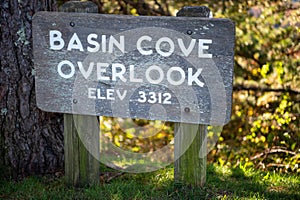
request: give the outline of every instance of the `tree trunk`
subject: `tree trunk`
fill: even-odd
[[[4,166],[8,169],[6,174],[15,178],[33,174],[38,174],[51,173],[63,168],[63,120],[62,115],[42,112],[36,107],[34,80],[34,72],[32,48],[32,17],[37,11],[48,10],[56,10],[56,4],[55,0],[1,0],[0,3],[0,39],[0,137],[0,165]]]

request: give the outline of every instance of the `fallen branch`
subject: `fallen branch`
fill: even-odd
[[[282,164],[270,163],[266,165],[267,168],[272,167],[286,167],[286,165]]]
[[[112,180],[123,175],[124,174],[126,173],[124,172],[105,172],[100,174],[100,178],[101,182],[108,183]]]
[[[259,154],[255,155],[255,156],[250,158],[251,161],[259,158],[265,155],[273,153],[285,153],[293,155],[296,155],[296,152],[291,151],[283,149],[268,149],[263,152]]]
[[[248,86],[243,85],[237,84],[239,85],[234,85],[233,88],[234,91],[238,91],[243,90],[251,91],[266,92],[282,92],[280,93],[286,92],[292,94],[296,94],[294,95],[300,94],[300,91],[298,91],[288,88],[270,88],[264,87]]]

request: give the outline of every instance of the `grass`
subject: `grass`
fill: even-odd
[[[174,175],[172,166],[151,173],[137,174],[125,174],[113,179],[108,183],[103,183],[99,186],[94,186],[82,188],[74,188],[65,186],[63,177],[44,176],[42,177],[32,176],[18,182],[10,180],[8,181],[0,180],[0,199],[102,199],[116,199],[114,200],[129,199],[273,199],[300,199],[300,176],[274,173],[270,172],[264,172],[241,166],[236,168],[231,168],[214,165],[209,165],[207,169],[207,182],[205,186],[201,188],[197,188],[173,182]]]

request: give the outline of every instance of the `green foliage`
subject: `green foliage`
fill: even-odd
[[[222,134],[224,139],[216,152],[214,161],[221,160],[237,164],[241,162],[250,164],[260,168],[269,170],[274,169],[287,172],[300,172],[299,166],[300,148],[300,131],[299,127],[300,121],[299,117],[300,97],[299,85],[300,73],[300,64],[299,59],[300,47],[299,43],[300,39],[300,25],[296,23],[300,18],[300,12],[299,5],[287,3],[289,1],[247,1],[247,3],[239,3],[235,6],[231,3],[226,3],[228,9],[222,13],[217,11],[217,16],[230,18],[236,22],[236,29],[235,84],[243,90],[236,90],[233,96],[234,102],[232,120],[225,128]]]
[[[286,172],[300,172],[300,89],[300,7],[300,3],[292,0],[283,1],[279,0],[266,1],[256,0],[239,1],[235,0],[212,1],[204,0],[199,1],[191,0],[151,0],[147,1],[143,0],[93,0],[99,7],[101,13],[140,15],[175,15],[178,10],[184,6],[206,5],[211,9],[215,17],[231,18],[235,23],[236,27],[235,74],[232,115],[231,122],[225,126],[218,143],[208,157],[211,162],[218,162],[222,165],[238,166],[242,163],[266,170],[276,170]],[[154,151],[171,142],[173,138],[171,123],[164,124],[142,120],[136,120],[132,122],[147,129],[140,130],[127,126],[129,120],[123,119],[103,118],[102,129],[106,137],[123,149],[135,152],[147,152]],[[143,139],[145,135],[150,136]]]
[[[104,121],[101,124],[101,131],[103,132],[104,136],[109,138],[115,145],[125,150],[142,153],[152,152],[157,150],[168,144],[172,141],[173,137],[173,124],[169,123],[165,123],[161,121],[151,121],[139,119],[126,119],[107,117],[101,117],[101,121]]]
[[[230,0],[217,1],[199,0],[178,0],[174,1],[168,0],[93,0],[99,7],[100,13],[139,15],[173,15],[184,6],[206,5],[212,10],[214,17],[230,18],[236,23],[235,74],[232,115],[231,122],[224,127],[222,134],[215,148],[209,155],[209,160],[224,165],[238,166],[242,163],[266,170],[276,170],[286,172],[300,172],[300,76],[300,2],[289,0],[284,1],[280,0],[265,1],[259,0],[236,1]],[[101,126],[104,135],[118,146],[126,150],[144,153],[156,150],[171,142],[173,138],[172,123],[163,124],[159,121],[151,122],[144,120],[115,119],[103,117],[103,122]],[[141,129],[129,127],[133,124],[135,126],[145,127]],[[67,0],[60,0],[60,5]]]

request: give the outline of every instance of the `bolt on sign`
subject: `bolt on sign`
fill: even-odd
[[[33,18],[33,39],[37,106],[44,111],[101,116],[110,116],[128,118],[138,118],[200,124],[224,125],[229,121],[231,113],[235,30],[234,23],[227,19],[176,17],[128,16],[73,13],[38,12]]]

